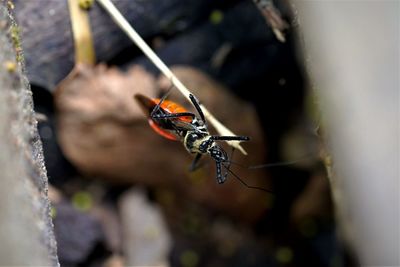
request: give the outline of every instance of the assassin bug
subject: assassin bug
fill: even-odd
[[[188,152],[196,155],[190,168],[191,171],[195,169],[202,155],[208,154],[216,163],[216,179],[219,184],[224,183],[229,173],[236,177],[241,183],[248,187],[270,192],[269,190],[253,186],[248,185],[230,170],[230,165],[232,162],[223,148],[216,141],[248,141],[251,139],[246,136],[225,136],[211,135],[207,128],[206,121],[199,102],[195,96],[190,93],[189,97],[199,116],[199,117],[188,111],[180,105],[172,101],[166,100],[168,93],[160,99],[156,98],[152,99],[140,94],[135,95],[136,100],[148,116],[148,120],[151,127],[159,134],[168,139],[173,140],[181,141]],[[225,173],[222,173],[222,168],[225,168]]]

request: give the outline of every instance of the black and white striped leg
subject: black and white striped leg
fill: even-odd
[[[194,95],[190,94],[189,93],[189,97],[192,103],[196,109],[200,116],[200,117],[204,124],[206,124],[205,116],[204,115],[202,110],[200,106],[200,104],[198,100]]]
[[[224,175],[222,175],[222,169],[221,167],[222,163],[218,161],[216,161],[216,175],[217,183],[220,184],[224,183],[226,180],[226,176]]]
[[[211,136],[212,140],[217,141],[248,141],[251,139],[247,136],[223,136],[213,135],[215,136]]]
[[[152,114],[151,117],[153,119],[167,119],[171,118],[188,117],[192,117],[193,120],[196,117],[195,114],[188,112],[183,112],[181,113],[176,113],[158,114]]]

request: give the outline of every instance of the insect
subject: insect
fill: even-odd
[[[206,120],[199,102],[195,96],[190,93],[189,97],[199,116],[186,110],[184,107],[172,101],[166,100],[167,93],[160,99],[156,98],[152,99],[140,94],[136,94],[135,97],[136,100],[148,116],[148,121],[151,127],[159,134],[168,139],[173,140],[181,141],[188,152],[196,155],[191,165],[190,170],[195,170],[202,155],[209,155],[215,161],[216,167],[216,177],[217,183],[221,184],[225,182],[229,173],[230,173],[240,180],[246,186],[251,188],[262,189],[248,185],[230,170],[231,161],[226,152],[216,141],[248,141],[251,139],[246,136],[226,136],[212,135],[207,128]],[[223,174],[223,167],[225,171]]]

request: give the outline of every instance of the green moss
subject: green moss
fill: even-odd
[[[93,200],[91,195],[90,194],[90,193],[83,191],[82,191],[75,193],[72,197],[72,203],[75,208],[79,210],[84,212],[89,210],[92,208],[93,204]]]
[[[318,229],[317,223],[311,218],[307,218],[302,221],[299,226],[299,229],[301,233],[304,237],[311,238],[315,236],[318,230],[317,227]]]
[[[194,267],[198,265],[199,261],[199,255],[193,250],[185,250],[180,256],[180,261],[183,267]]]
[[[209,18],[211,23],[216,25],[217,24],[221,23],[221,22],[223,19],[224,15],[222,11],[218,10],[213,10],[211,13]]]
[[[16,24],[12,24],[10,28],[10,35],[13,46],[16,53],[16,58],[17,62],[23,62],[23,58],[21,42],[20,35],[20,29]]]
[[[17,68],[17,64],[13,61],[5,61],[3,65],[6,70],[11,73],[15,72]]]
[[[276,254],[276,258],[278,262],[283,264],[287,264],[291,262],[293,258],[293,251],[288,247],[281,247],[277,250]]]
[[[53,220],[57,215],[57,210],[53,205],[50,210],[50,215]]]
[[[78,3],[79,3],[79,7],[85,10],[88,10],[93,6],[94,0],[79,0]]]
[[[14,7],[15,7],[13,2],[10,0],[8,0],[7,3],[8,8],[10,9],[14,9]]]

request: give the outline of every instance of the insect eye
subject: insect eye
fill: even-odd
[[[192,142],[196,141],[199,137],[196,133],[191,133],[188,137],[188,141]]]
[[[198,137],[198,135],[194,133],[190,135],[190,138],[193,139],[197,139]]]

